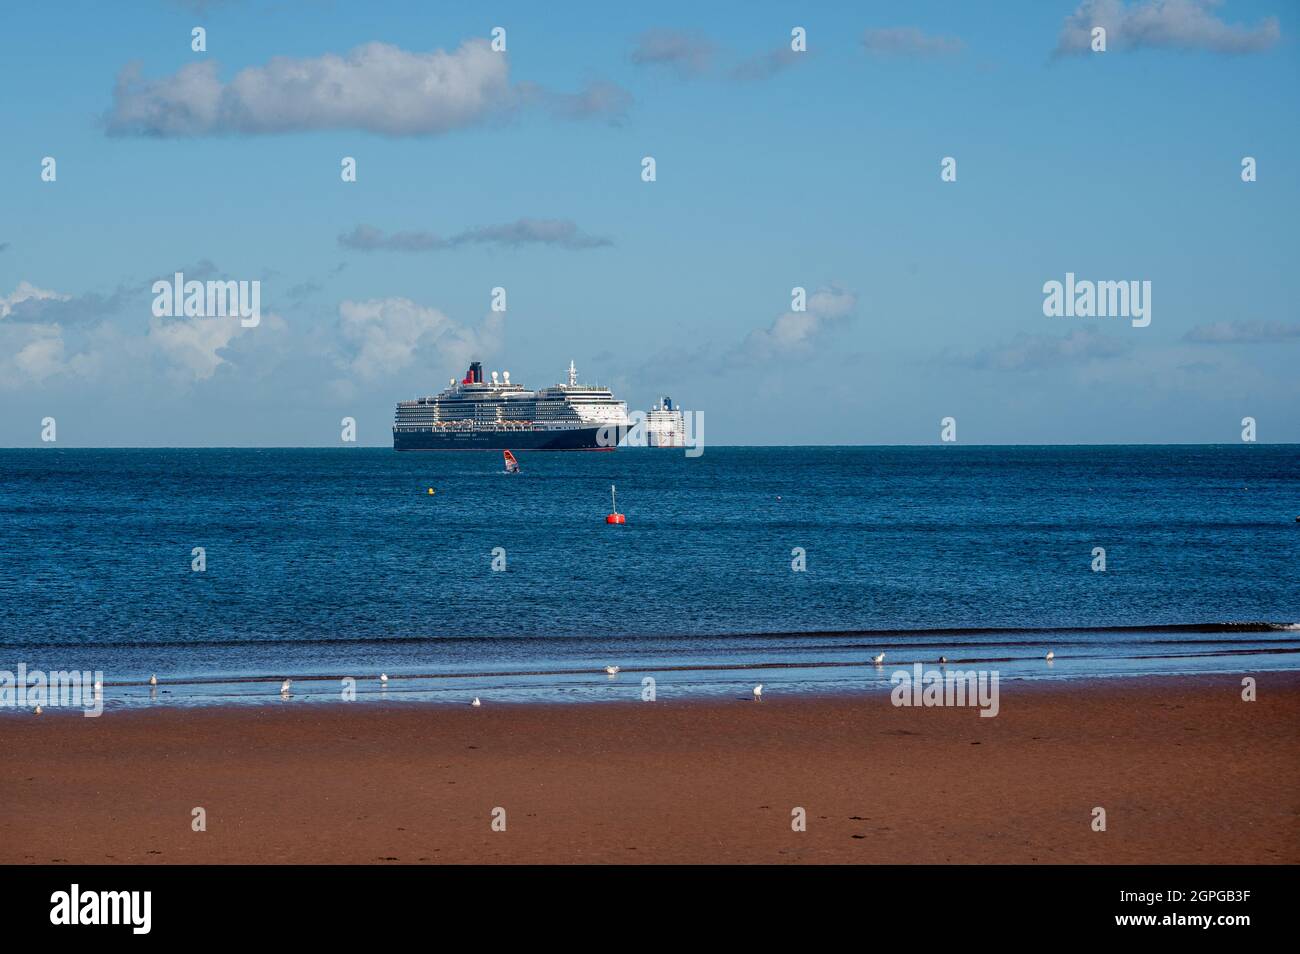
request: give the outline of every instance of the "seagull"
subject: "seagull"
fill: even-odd
[[[620,670],[619,666],[612,665],[608,665],[603,669],[608,675],[613,676],[617,674]]]
[[[34,712],[35,715],[40,715],[43,711],[42,707],[38,703],[35,707]]]
[[[886,654],[883,652],[874,657],[873,660],[874,664],[878,666],[882,665]]]
[[[282,695],[288,695],[290,691],[291,680],[286,678],[283,682],[281,686],[280,691]]]
[[[756,701],[761,700],[763,689],[763,684],[757,684],[752,691],[753,692],[753,696]]]
[[[476,696],[471,703],[471,707],[481,707],[481,703],[480,698]]]
[[[1046,661],[1050,662],[1054,660],[1054,651],[1050,651],[1046,654],[1045,659]]]
[[[381,673],[380,678],[380,682],[386,684],[389,680],[389,676],[385,673]]]
[[[946,664],[947,662],[946,656],[941,656],[939,660],[940,665],[941,664]]]
[[[156,674],[152,674],[149,680],[149,685],[154,686],[158,685],[158,680]]]

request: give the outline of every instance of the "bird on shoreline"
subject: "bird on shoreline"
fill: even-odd
[[[152,686],[157,686],[158,680],[156,674],[154,674],[150,677],[148,685]]]
[[[886,654],[882,652],[873,658],[873,663],[878,666],[882,665]]]
[[[763,684],[757,684],[752,691],[755,701],[761,700],[763,689]]]
[[[947,660],[946,656],[941,656],[939,660],[940,665],[948,663],[947,662]]]
[[[1050,651],[1045,655],[1045,660],[1049,662],[1053,661],[1055,657],[1054,651]]]
[[[620,672],[620,667],[615,665],[607,665],[604,670],[608,675],[613,676]]]
[[[291,685],[291,680],[286,678],[283,682],[280,688],[281,695],[286,696],[289,694]]]
[[[481,707],[481,703],[480,698],[476,696],[470,704],[473,707]]]
[[[386,684],[389,680],[389,676],[385,673],[381,673],[380,678],[381,683]]]
[[[43,711],[42,707],[39,704],[35,706],[34,713],[36,715],[41,715]]]

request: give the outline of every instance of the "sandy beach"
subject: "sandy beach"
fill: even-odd
[[[0,725],[9,763],[0,780],[0,862],[7,863],[862,863],[1300,863],[1300,673],[1261,674],[1256,703],[1242,702],[1240,675],[1003,684],[1000,715],[984,719],[972,708],[894,708],[885,693],[824,698],[784,697],[772,688],[760,704],[742,696],[719,702],[570,705],[297,704],[276,702],[253,708],[110,712],[95,720],[71,712],[5,713]],[[807,831],[792,831],[792,810],[806,809]],[[1092,830],[1094,807],[1106,810],[1106,832]],[[205,809],[207,831],[192,831],[193,810]],[[506,831],[493,831],[493,810],[505,808]]]

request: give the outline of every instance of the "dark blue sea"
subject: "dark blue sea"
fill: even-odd
[[[281,701],[279,680],[292,676],[294,702],[338,700],[343,677],[355,677],[360,700],[635,700],[651,675],[659,698],[747,693],[762,681],[768,695],[882,688],[897,666],[938,660],[1000,670],[1003,679],[1055,679],[1161,673],[1246,673],[1300,667],[1300,448],[1290,445],[1133,447],[711,447],[698,459],[671,450],[621,449],[613,453],[519,454],[524,473],[506,476],[499,453],[399,454],[387,449],[0,450],[0,668],[103,670],[107,706]],[[627,524],[606,526],[612,483]],[[794,548],[803,548],[807,570],[793,572]],[[1105,548],[1106,570],[1093,571],[1095,547]],[[205,570],[191,569],[196,546],[205,550]],[[505,570],[493,570],[494,549],[504,550]]]

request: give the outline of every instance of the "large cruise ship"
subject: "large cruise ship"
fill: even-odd
[[[674,407],[671,397],[664,396],[647,415],[646,426],[647,446],[677,448],[685,446],[685,426],[683,410]]]
[[[481,363],[474,360],[462,381],[453,380],[437,395],[398,402],[393,429],[395,451],[478,449],[547,450],[611,450],[625,437],[630,426],[625,402],[616,400],[608,387],[579,385],[575,365],[570,361],[567,383],[533,391],[511,382],[509,372],[492,372],[490,382],[484,381]]]

